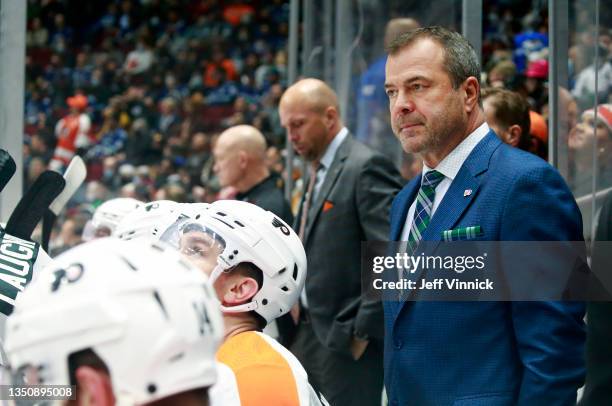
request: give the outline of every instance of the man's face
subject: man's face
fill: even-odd
[[[596,122],[593,115],[583,115],[579,124],[569,132],[568,145],[571,150],[580,151],[592,151],[594,140],[597,139],[597,147],[601,152],[605,152],[609,151],[612,140],[609,130],[604,123],[600,120]]]
[[[453,89],[450,78],[444,68],[444,52],[440,45],[428,39],[422,39],[400,50],[397,54],[388,56],[386,67],[386,81],[385,86],[388,97],[393,131],[406,152],[425,154],[435,151],[448,140],[459,135],[465,129],[467,118],[459,89]]]
[[[220,185],[223,187],[236,185],[235,184],[239,181],[242,176],[239,159],[239,151],[234,148],[230,148],[223,143],[218,142],[214,149],[213,153],[215,162],[213,168],[215,173],[219,179]]]
[[[209,234],[199,231],[192,231],[181,235],[179,242],[179,250],[185,256],[208,276],[210,276],[217,263],[218,256],[223,252],[224,247]]]
[[[96,238],[101,238],[110,236],[112,233],[111,229],[109,227],[105,226],[100,226],[96,228],[94,236]]]
[[[329,130],[326,124],[325,113],[316,111],[313,109],[293,101],[281,103],[279,110],[281,124],[287,131],[288,138],[296,152],[307,161],[312,161],[320,159],[329,141]]]

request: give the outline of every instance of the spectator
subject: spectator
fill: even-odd
[[[530,63],[525,74],[525,87],[527,94],[527,99],[532,109],[537,112],[541,112],[543,106],[547,100],[547,93],[548,89],[546,85],[546,81],[548,77],[548,70],[549,68],[548,61],[544,60],[538,60]]]
[[[529,106],[522,96],[517,93],[507,90],[495,88],[484,88],[481,93],[486,122],[490,127],[502,141],[514,147],[529,151],[531,146],[530,131],[530,113]]]
[[[67,103],[70,108],[70,112],[56,124],[55,133],[58,141],[50,164],[51,168],[60,171],[66,168],[79,148],[85,148],[90,144],[89,133],[91,126],[91,118],[85,113],[88,103],[86,96],[80,94],[67,98]]]
[[[376,60],[360,78],[357,100],[357,114],[356,139],[366,143],[387,156],[395,162],[399,162],[401,154],[401,149],[390,129],[388,110],[388,98],[384,90],[386,54]],[[420,24],[412,18],[395,18],[388,22],[385,29],[384,46],[388,46],[396,37],[405,32],[418,28]]]
[[[596,67],[595,62],[595,50],[593,46],[588,49],[587,61],[594,61],[577,75],[575,86],[572,93],[578,102],[579,107],[584,108],[591,105],[596,94],[598,103],[606,103],[612,90],[612,65],[608,59],[608,50],[603,46],[598,46],[598,63]],[[595,77],[597,71],[597,92],[595,89]]]
[[[135,49],[129,52],[125,60],[123,68],[128,74],[133,75],[141,74],[147,72],[151,67],[155,61],[153,52],[148,44],[146,39],[143,37],[137,41]]]
[[[225,57],[223,51],[219,49],[214,49],[211,63],[206,64],[203,83],[207,88],[215,88],[222,84],[224,79],[226,78],[231,81],[235,81],[237,78],[237,71],[235,65],[230,59]],[[217,74],[220,68],[224,73],[224,75]]]
[[[488,76],[488,82],[490,86],[495,87],[507,88],[511,87],[515,80],[517,73],[516,67],[512,61],[505,60],[500,62],[491,69]]]
[[[612,104],[598,105],[596,121],[594,109],[589,109],[582,113],[580,122],[570,132],[568,143],[569,152],[573,167],[573,178],[569,180],[574,192],[578,197],[592,192],[593,163],[593,155],[595,151],[597,158],[597,165],[594,169],[597,173],[598,184],[596,186],[598,190],[612,186],[612,162],[609,155],[612,150]]]
[[[179,124],[179,119],[176,102],[174,98],[168,97],[163,99],[160,103],[160,114],[157,128],[164,138],[165,140],[177,132]]]
[[[101,159],[106,156],[112,156],[118,154],[123,151],[127,137],[126,131],[118,126],[118,122],[114,112],[111,108],[106,108],[103,113],[105,120],[97,138],[98,142],[88,150],[86,156],[90,159]]]
[[[62,223],[60,232],[57,240],[55,246],[51,247],[51,257],[55,257],[63,252],[80,244],[83,242],[82,235],[88,219],[82,215],[76,215],[67,219]]]
[[[39,17],[34,17],[30,22],[30,26],[26,35],[26,43],[27,47],[33,47],[38,48],[43,47],[47,44],[49,35],[47,29],[43,26]]]
[[[546,121],[543,116],[531,110],[529,111],[530,117],[530,125],[531,147],[529,151],[543,159],[548,161],[548,126]]]

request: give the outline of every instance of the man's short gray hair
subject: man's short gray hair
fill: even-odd
[[[472,76],[476,78],[480,85],[480,76],[481,72],[478,57],[476,52],[472,46],[462,35],[458,33],[439,26],[430,26],[403,33],[390,43],[386,50],[391,55],[395,55],[406,47],[411,45],[422,39],[429,39],[439,44],[445,50],[443,67],[448,74],[454,89],[457,89],[467,78]]]

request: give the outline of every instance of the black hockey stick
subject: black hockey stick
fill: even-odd
[[[9,153],[5,149],[0,149],[0,193],[8,183],[16,171],[16,165],[13,159]]]
[[[43,222],[41,245],[44,250],[48,252],[49,241],[53,227],[58,215],[86,178],[87,170],[84,162],[81,157],[75,156],[71,161],[63,176],[65,182],[65,186],[63,190],[53,201],[44,213]]]
[[[65,186],[65,180],[60,174],[54,171],[47,170],[40,175],[24,195],[21,199],[12,213],[6,225],[6,232],[19,238],[30,240],[33,231],[54,199],[61,193]]]

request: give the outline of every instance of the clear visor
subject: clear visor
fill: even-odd
[[[207,264],[215,265],[218,257],[224,250],[226,246],[225,240],[213,230],[189,218],[180,218],[161,235],[160,240],[174,247],[184,255],[201,267]],[[208,270],[208,266],[204,269],[208,274],[212,269]]]

